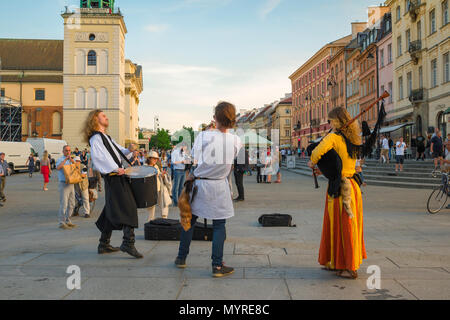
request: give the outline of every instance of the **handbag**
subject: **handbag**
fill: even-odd
[[[63,168],[63,172],[66,180],[65,181],[66,184],[77,184],[81,182],[82,178],[80,168],[80,164],[78,163],[72,163],[74,164],[64,165]]]

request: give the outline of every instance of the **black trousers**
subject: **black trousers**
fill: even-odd
[[[238,171],[234,171],[235,182],[238,190],[238,198],[240,199],[244,199],[244,194],[243,177],[243,172]]]
[[[257,166],[257,183],[261,183],[262,181],[261,171],[261,167]]]

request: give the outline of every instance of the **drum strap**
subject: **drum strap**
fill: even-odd
[[[112,140],[109,135],[107,135],[108,139],[106,138],[104,134],[102,134],[99,132],[95,132],[94,135],[99,134],[101,136],[103,144],[110,154],[114,161],[119,167],[119,168],[123,168],[123,164],[119,160],[111,147],[112,146],[113,146],[122,158],[127,161],[131,167],[131,163],[128,159],[121,151],[112,141]]]

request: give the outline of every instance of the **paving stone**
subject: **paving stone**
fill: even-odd
[[[70,292],[67,288],[66,278],[33,277],[18,277],[14,276],[6,277],[1,276],[0,279],[0,300],[53,300],[60,299]]]
[[[0,257],[0,265],[22,265],[40,256],[42,254],[40,253],[23,253],[19,254]]]
[[[416,298],[412,295],[394,280],[388,280],[382,281],[382,286],[380,290],[372,289],[367,289],[366,279],[351,280],[353,279],[342,279],[337,277],[333,280],[325,279],[287,279],[286,281],[293,300],[307,300],[311,299],[336,300],[409,300]]]
[[[424,300],[450,300],[450,280],[419,280],[415,279],[413,280],[399,280],[398,282],[406,288],[419,299]]]
[[[125,272],[122,277],[106,278],[88,278],[81,286],[81,290],[74,290],[64,299],[71,300],[137,300],[171,300],[175,299],[182,285],[182,280],[170,278],[131,278],[127,277]]]
[[[290,297],[284,280],[268,279],[263,282],[257,279],[252,279],[212,278],[210,279],[187,279],[179,297],[180,300],[289,300]]]
[[[237,255],[242,255],[263,254],[286,254],[286,252],[283,248],[279,248],[267,246],[249,245],[241,244],[237,243],[235,247],[234,254]]]
[[[184,269],[183,276],[184,277],[188,279],[208,279],[212,277],[212,267],[202,268],[198,268],[186,267],[188,268]],[[231,275],[227,276],[227,279],[243,279],[244,277],[244,268],[240,267],[238,268],[234,267],[235,272]]]

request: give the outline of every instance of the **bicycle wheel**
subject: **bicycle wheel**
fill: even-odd
[[[439,212],[445,206],[448,197],[443,187],[439,187],[434,189],[432,193],[430,195],[427,202],[427,209],[430,214],[434,214]]]

